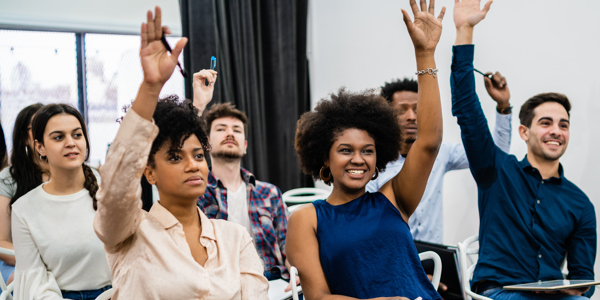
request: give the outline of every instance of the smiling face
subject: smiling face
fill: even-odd
[[[534,110],[534,115],[530,128],[523,125],[519,125],[519,131],[521,136],[526,142],[528,146],[528,153],[535,156],[536,158],[548,161],[554,161],[559,159],[565,152],[569,141],[569,116],[566,110],[561,104],[554,102],[547,102],[537,106]]]
[[[247,141],[245,140],[244,125],[242,121],[233,117],[223,117],[214,120],[211,125],[209,138],[212,149],[211,154],[212,158],[235,159],[241,159],[246,153],[247,145]]]
[[[197,198],[204,194],[207,185],[208,167],[204,155],[203,148],[196,135],[192,134],[184,142],[181,148],[175,151],[171,150],[171,142],[165,142],[154,155],[153,163],[149,166],[147,166],[144,173],[148,181],[152,184],[156,184],[161,200],[170,201],[169,199],[183,199],[187,201],[196,201]]]
[[[402,91],[400,92],[395,92],[392,97],[392,106],[397,114],[402,133],[403,143],[413,144],[417,137],[417,93],[409,91]]]
[[[375,141],[366,131],[353,128],[345,130],[339,134],[330,149],[329,156],[329,160],[325,163],[330,169],[333,177],[334,187],[342,190],[348,193],[364,193],[366,184],[371,180],[375,171],[376,163],[376,158]]]
[[[86,140],[83,130],[83,126],[75,116],[65,113],[54,115],[49,119],[46,125],[43,135],[43,143],[37,140],[35,142],[35,147],[39,154],[46,157],[51,168],[72,169],[80,169],[86,158],[87,151]]]

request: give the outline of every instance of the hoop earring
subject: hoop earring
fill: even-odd
[[[48,162],[47,157],[45,156],[41,156],[43,155],[39,154],[40,159],[43,161]]]
[[[26,154],[28,157],[29,153],[28,147],[26,144],[25,149]]]
[[[376,169],[374,173],[374,175],[371,180],[374,180],[378,178],[379,172],[378,168],[376,166]]]
[[[321,180],[322,180],[326,183],[330,181],[332,178],[331,170],[329,170],[329,174],[328,176],[324,176],[325,169],[329,167],[323,166],[320,170],[320,172],[319,172]]]

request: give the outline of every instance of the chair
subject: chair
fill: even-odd
[[[11,295],[14,289],[14,282],[11,282],[2,292],[0,295],[0,300],[12,300],[12,295]]]
[[[440,256],[436,253],[432,251],[428,251],[420,253],[419,252],[419,257],[421,261],[429,259],[432,259],[434,263],[434,269],[433,273],[432,284],[436,290],[438,289],[440,281],[442,270],[442,262]]]
[[[296,276],[298,276],[298,272],[296,268],[293,266],[292,266],[289,271],[290,275],[290,282],[292,283],[291,288],[292,286],[292,296],[293,300],[298,300],[298,287],[294,284],[296,281]]]
[[[293,207],[294,205],[308,203],[321,199],[326,199],[330,195],[330,191],[325,190],[317,188],[298,188],[289,190],[282,194],[282,199],[286,205]],[[294,210],[291,207],[290,210]]]
[[[100,295],[95,299],[97,300],[107,300],[111,299],[114,293],[114,288],[111,288],[105,291]],[[0,300],[4,300],[2,299],[0,299]]]
[[[442,269],[442,264],[441,259],[438,254],[432,251],[428,251],[419,253],[419,257],[421,261],[429,259],[432,259],[434,263],[434,270],[433,275],[432,284],[437,291],[438,286],[439,286]],[[295,283],[296,281],[296,276],[298,276],[298,272],[296,268],[292,266],[289,271],[290,275],[290,282]],[[292,300],[298,300],[298,286],[292,283]]]
[[[478,294],[477,294],[471,290],[470,282],[477,262],[474,256],[479,254],[479,250],[478,239],[478,235],[467,238],[463,242],[459,242],[457,246],[459,254],[459,261],[461,273],[461,278],[463,289],[463,296],[465,300],[469,300],[473,299],[480,300],[493,300],[489,298]],[[476,246],[470,246],[476,244]]]
[[[8,290],[8,288],[6,284],[5,285],[5,280],[0,274],[0,289],[2,293],[1,295],[3,295],[1,299],[12,299],[12,296],[9,294],[13,291],[12,290],[5,294],[4,292]],[[14,250],[0,247],[0,254],[14,256],[15,254]]]

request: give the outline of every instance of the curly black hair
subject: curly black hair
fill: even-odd
[[[335,140],[344,130],[353,128],[364,130],[374,139],[377,155],[376,166],[380,171],[384,171],[388,162],[396,160],[399,156],[401,132],[396,115],[393,110],[382,97],[378,95],[372,90],[354,93],[348,92],[342,87],[337,94],[330,94],[331,100],[323,99],[319,102],[314,111],[304,113],[298,121],[295,138],[295,147],[299,160],[300,167],[305,174],[311,175],[316,179],[320,179],[319,172],[321,168],[328,159],[330,150]]]
[[[411,92],[418,93],[418,82],[413,79],[404,77],[406,78],[394,80],[395,81],[387,82],[381,88],[381,96],[385,98],[389,103],[393,103],[393,94],[397,92],[407,91]]]
[[[152,145],[150,154],[148,160],[148,165],[154,166],[154,156],[159,149],[166,143],[170,143],[171,150],[176,151],[180,149],[187,138],[194,133],[202,145],[206,156],[210,150],[210,146],[202,118],[198,114],[198,110],[193,105],[192,100],[186,100],[180,101],[177,95],[171,95],[158,101],[153,117],[155,124],[159,127],[159,132]]]

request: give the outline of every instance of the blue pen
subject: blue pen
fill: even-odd
[[[217,61],[215,56],[212,56],[211,58],[211,62],[210,66],[211,70],[215,70],[216,68]]]

